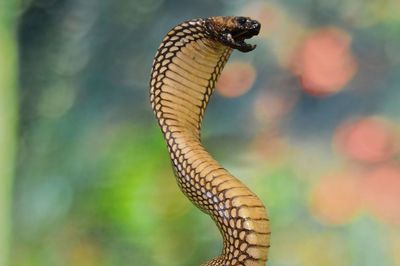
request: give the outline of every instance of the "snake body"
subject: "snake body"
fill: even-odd
[[[268,253],[270,236],[269,221],[265,207],[257,196],[213,159],[200,142],[200,133],[202,118],[216,82],[233,49],[237,49],[244,52],[252,51],[256,47],[243,41],[259,33],[260,26],[258,22],[245,17],[212,17],[210,18],[189,20],[178,25],[168,32],[159,47],[153,62],[150,84],[150,100],[154,112],[165,138],[179,187],[186,196],[201,210],[211,216],[221,232],[224,241],[221,255],[202,265],[207,266],[244,265],[248,266],[265,265]]]

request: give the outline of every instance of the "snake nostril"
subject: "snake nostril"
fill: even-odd
[[[260,29],[261,28],[261,24],[257,21],[252,21],[252,29],[256,30],[258,32]]]

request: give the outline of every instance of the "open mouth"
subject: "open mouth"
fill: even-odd
[[[232,36],[232,37],[235,41],[235,42],[241,46],[248,48],[251,48],[251,50],[255,49],[256,45],[246,43],[245,40],[248,39],[252,38],[252,37],[257,35],[259,33],[257,32],[249,31],[245,30],[247,31],[242,31],[242,32]]]
[[[247,39],[249,39],[259,34],[261,26],[260,23],[254,20],[248,20],[240,26],[242,26],[242,27],[228,34],[227,39],[230,44],[231,47],[243,52],[248,52],[254,50],[256,47],[256,45],[249,44],[244,41]]]
[[[257,23],[250,27],[233,34],[233,38],[238,40],[242,39],[240,40],[248,39],[259,34],[260,28],[260,24]]]

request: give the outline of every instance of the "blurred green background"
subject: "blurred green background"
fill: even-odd
[[[122,0],[110,1],[82,0],[2,0],[0,4],[0,265],[23,266],[105,265],[166,266],[199,265],[220,252],[221,239],[211,220],[190,204],[177,188],[162,136],[149,106],[148,83],[152,59],[163,36],[170,28],[186,19],[219,15],[247,15],[262,21],[262,33],[249,42],[259,45],[254,52],[247,54],[234,53],[222,76],[206,114],[202,136],[205,146],[224,166],[256,192],[267,205],[271,217],[272,237],[269,266],[400,266],[400,2],[396,0],[354,0],[247,1],[211,0]]]

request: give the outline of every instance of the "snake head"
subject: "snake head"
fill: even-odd
[[[215,39],[225,45],[234,49],[236,49],[242,52],[248,52],[254,50],[256,47],[256,45],[249,44],[244,41],[258,34],[262,25],[258,21],[250,19],[249,17],[235,16],[221,16],[219,17],[213,17],[205,19],[205,25],[210,35]]]

